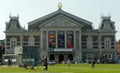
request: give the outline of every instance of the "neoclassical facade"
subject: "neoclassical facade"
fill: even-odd
[[[14,51],[16,46],[34,46],[39,47],[39,52],[38,56],[40,57],[40,60],[44,59],[45,56],[47,56],[49,60],[55,60],[57,64],[58,63],[62,63],[60,62],[64,61],[66,62],[69,58],[71,61],[82,62],[91,61],[94,59],[100,59],[103,61],[111,62],[115,62],[116,60],[116,50],[115,46],[116,40],[115,34],[116,34],[115,26],[113,21],[111,21],[111,17],[109,16],[102,16],[101,19],[98,29],[94,29],[91,22],[76,16],[65,11],[60,8],[58,10],[45,16],[34,20],[28,23],[28,29],[24,29],[20,24],[18,15],[17,17],[10,16],[10,18],[9,22],[6,23],[5,36],[6,34],[5,50],[5,54],[12,54],[16,53]]]

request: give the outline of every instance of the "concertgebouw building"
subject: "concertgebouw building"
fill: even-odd
[[[6,21],[5,37],[5,51],[4,60],[10,58],[14,61],[17,61],[14,59],[20,59],[20,57],[18,58],[16,58],[15,47],[21,47],[18,49],[22,49],[22,52],[17,55],[22,55],[21,60],[21,62],[26,61],[34,61],[34,63],[38,63],[39,61],[44,59],[45,56],[46,58],[46,55],[49,60],[53,60],[57,63],[65,62],[69,59],[73,62],[79,62],[77,63],[84,62],[89,62],[95,59],[106,62],[115,62],[116,60],[116,46],[115,48],[116,42],[116,33],[115,26],[113,21],[111,21],[111,16],[101,16],[100,24],[98,25],[98,29],[94,29],[92,25],[92,22],[86,20],[67,12],[63,10],[62,9],[60,5],[58,10],[40,18],[34,20],[28,23],[28,29],[21,27],[19,20],[19,16],[10,16],[10,19],[7,23]],[[37,53],[32,51],[37,47]],[[32,49],[30,51],[29,48],[31,48],[32,46]],[[29,49],[25,50],[26,47]],[[20,52],[20,50],[17,51]],[[34,57],[37,56],[37,58]],[[25,54],[22,53],[24,52]],[[27,54],[25,53],[28,52]]]

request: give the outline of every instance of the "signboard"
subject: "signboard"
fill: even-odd
[[[23,59],[24,62],[34,61],[34,59]]]
[[[54,49],[54,52],[72,52],[74,50],[72,49]]]
[[[63,48],[59,49],[52,48],[51,47],[50,52],[73,52],[73,48],[61,49]]]

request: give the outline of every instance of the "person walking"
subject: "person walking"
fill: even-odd
[[[95,61],[93,59],[92,63],[91,68],[95,68]]]
[[[68,58],[67,64],[68,62],[68,67],[70,67],[70,60]]]
[[[46,70],[47,72],[48,68],[47,57],[44,59],[44,64],[45,68],[42,70]]]
[[[11,66],[11,61],[12,60],[8,59],[8,65]]]

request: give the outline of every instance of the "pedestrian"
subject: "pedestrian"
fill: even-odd
[[[42,70],[46,70],[47,72],[48,68],[47,57],[44,59],[44,64],[45,68]]]
[[[24,69],[28,70],[27,64],[23,64]]]
[[[24,64],[24,68],[27,70],[28,70],[27,65],[28,64]]]
[[[8,61],[8,65],[11,66],[11,62],[9,58]]]
[[[95,68],[95,61],[93,59],[92,63],[91,68]]]
[[[70,67],[70,60],[68,58],[67,64],[68,62],[68,67]]]

